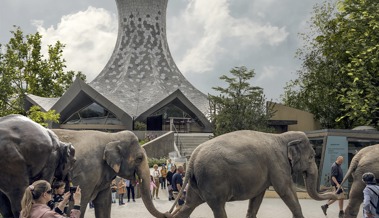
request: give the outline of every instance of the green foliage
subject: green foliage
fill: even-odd
[[[144,138],[146,139],[139,140],[139,145],[142,145],[150,141],[148,140],[150,139]]]
[[[138,121],[137,120],[134,124],[134,130],[136,130],[143,131],[147,129],[147,127],[145,123]]]
[[[160,159],[154,158],[148,158],[148,164],[151,169],[155,163],[156,164],[159,166],[162,166],[162,164],[166,164],[167,158],[164,158],[166,157]]]
[[[306,45],[297,51],[297,55],[303,62],[302,67],[298,72],[299,78],[291,82],[287,85],[283,99],[286,105],[309,111],[319,120],[324,128],[350,128],[361,125],[372,125],[378,127],[378,112],[379,92],[378,88],[379,82],[378,72],[379,22],[379,2],[372,0],[340,0],[338,5],[328,2],[316,6],[311,21],[311,32],[302,35]]]
[[[234,131],[239,130],[247,129],[261,131],[271,131],[268,127],[268,121],[271,117],[273,113],[271,108],[266,108],[266,100],[262,88],[250,85],[249,80],[255,76],[254,70],[248,70],[245,66],[233,68],[230,72],[233,76],[229,77],[224,75],[219,78],[229,84],[227,88],[217,87],[212,87],[221,94],[217,96],[209,95],[208,99],[210,103],[211,119],[214,126],[214,134],[215,136]]]
[[[27,113],[29,118],[45,127],[48,127],[48,123],[51,122],[59,123],[60,114],[58,112],[57,114],[55,110],[50,110],[46,112],[42,112],[40,107],[38,106],[32,106]]]
[[[37,32],[37,33],[24,36],[23,32],[18,26],[11,32],[13,36],[5,46],[0,45],[0,116],[4,116],[10,114],[21,114],[26,115],[24,104],[26,94],[32,94],[43,97],[60,97],[72,83],[75,75],[85,80],[85,75],[79,72],[69,71],[65,72],[63,68],[66,68],[65,61],[62,56],[64,45],[58,41],[55,45],[48,45],[48,59],[44,58],[41,52],[41,40],[42,36]]]

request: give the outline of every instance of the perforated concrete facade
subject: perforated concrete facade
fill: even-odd
[[[132,116],[137,117],[179,89],[188,100],[199,110],[204,114],[207,114],[208,104],[207,96],[199,91],[191,84],[187,80],[178,69],[170,53],[166,35],[166,16],[167,0],[116,0],[119,16],[118,26],[119,26],[117,42],[111,58],[99,75],[89,84],[94,88]]]

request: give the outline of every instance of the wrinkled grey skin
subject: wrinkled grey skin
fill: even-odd
[[[342,185],[351,175],[353,178],[353,182],[349,194],[349,202],[345,210],[345,218],[356,218],[358,215],[360,206],[363,201],[363,189],[365,188],[365,184],[362,180],[362,175],[367,172],[371,172],[374,173],[375,177],[379,179],[379,159],[378,161],[379,153],[379,143],[378,145],[374,145],[366,147],[360,150],[353,158],[350,164],[350,166],[341,184]]]
[[[295,218],[304,218],[301,209],[293,184],[291,174],[301,172],[304,177],[309,195],[315,200],[338,199],[333,193],[320,194],[316,191],[318,172],[314,157],[315,153],[304,132],[290,132],[282,134],[270,134],[245,130],[221,135],[198,146],[192,154],[187,169],[184,184],[188,181],[189,185],[185,203],[181,209],[174,217],[183,218],[188,218],[194,209],[205,201],[212,210],[215,218],[226,218],[225,203],[231,201],[250,200],[246,218],[255,218],[267,188],[272,185],[290,210]]]
[[[21,210],[21,200],[26,187],[37,180],[42,179],[52,182],[54,176],[60,180],[65,179],[68,172],[75,161],[75,148],[70,144],[63,143],[59,141],[57,136],[51,131],[38,124],[26,117],[19,115],[9,115],[4,117],[0,118],[0,207],[0,213],[5,217],[14,217],[18,218]]]
[[[150,194],[150,172],[146,155],[144,149],[139,145],[137,137],[131,131],[124,131],[116,133],[108,133],[97,131],[79,131],[58,129],[54,129],[54,131],[62,141],[72,143],[76,149],[76,162],[71,172],[73,185],[79,185],[82,191],[81,206],[81,217],[83,217],[89,201],[93,201],[95,209],[95,214],[96,218],[109,218],[111,213],[111,197],[110,186],[113,179],[117,176],[131,180],[135,179],[135,174],[137,174],[140,180],[141,193],[144,204],[150,213],[156,217],[165,217],[165,215],[156,210],[152,201]]]

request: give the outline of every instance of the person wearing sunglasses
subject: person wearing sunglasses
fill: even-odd
[[[71,194],[70,192],[65,193],[62,200],[57,207],[52,210],[48,205],[52,201],[52,197],[53,191],[48,181],[42,180],[38,180],[31,185],[27,187],[24,193],[21,203],[22,208],[20,217],[25,218],[62,218],[64,209],[68,202]],[[80,211],[81,191],[79,187],[77,187],[76,191],[73,195],[74,203],[74,207],[71,211],[70,216],[72,218],[80,218]]]

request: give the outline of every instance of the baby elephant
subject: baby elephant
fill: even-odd
[[[9,115],[4,117],[0,118],[0,202],[0,213],[5,217],[14,217],[18,218],[21,208],[21,199],[26,187],[35,181],[43,179],[51,182],[54,176],[58,179],[62,180],[67,176],[68,172],[72,167],[75,160],[75,148],[70,144],[63,143],[59,141],[57,136],[51,131],[38,124],[26,117],[19,115]]]
[[[246,130],[221,135],[198,146],[190,158],[183,187],[189,182],[185,203],[173,217],[188,218],[194,209],[205,201],[212,210],[215,218],[227,218],[225,203],[229,201],[250,200],[246,218],[255,218],[267,188],[272,186],[292,212],[294,218],[304,218],[301,209],[293,184],[292,174],[303,173],[309,195],[316,200],[337,199],[337,196],[332,193],[318,194],[317,187],[318,170],[314,159],[315,153],[306,135],[302,132],[289,132],[281,134],[271,134]]]

